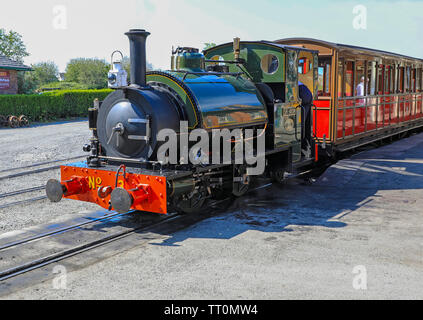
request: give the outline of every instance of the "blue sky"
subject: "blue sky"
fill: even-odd
[[[237,36],[244,40],[272,40],[294,36],[309,37],[390,51],[423,58],[423,0],[405,1],[382,0],[376,1],[347,1],[325,0],[314,1],[248,0],[215,0],[211,1],[197,0],[124,0],[120,1],[102,0],[15,0],[1,6],[8,9],[0,11],[0,28],[13,29],[21,33],[31,55],[24,62],[29,63],[50,60],[55,61],[63,72],[69,59],[77,57],[97,57],[109,60],[110,54],[115,49],[122,50],[127,56],[129,51],[127,38],[122,34],[130,28],[145,28],[152,33],[148,41],[148,60],[157,68],[169,69],[171,46],[176,45],[191,46],[203,48],[205,42],[223,43],[231,41],[233,37]],[[357,30],[353,28],[353,8],[358,5],[364,5],[367,10],[367,30]],[[53,22],[57,15],[53,12],[57,5],[66,7],[66,29],[54,28]]]

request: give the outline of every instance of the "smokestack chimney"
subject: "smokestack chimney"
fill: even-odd
[[[124,34],[128,36],[130,43],[130,76],[131,84],[140,85],[138,86],[145,87],[146,85],[146,38],[151,34],[143,29],[132,29],[128,32]]]

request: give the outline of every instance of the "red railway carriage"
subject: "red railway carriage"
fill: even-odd
[[[301,47],[319,51],[318,80],[318,98],[315,102],[314,115],[315,122],[314,132],[319,142],[324,142],[336,150],[343,151],[405,131],[418,127],[423,126],[423,60],[393,53],[348,45],[332,43],[314,39],[302,38],[290,38],[276,41],[277,43]]]

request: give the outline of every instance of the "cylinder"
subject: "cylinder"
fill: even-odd
[[[146,87],[146,39],[151,34],[143,29],[132,29],[128,32],[124,34],[128,36],[130,43],[130,77],[132,85],[138,85],[142,87]]]

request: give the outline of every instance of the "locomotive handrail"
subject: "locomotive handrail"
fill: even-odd
[[[301,140],[301,139],[299,140],[298,137],[298,124],[297,126],[298,121],[297,112],[295,112],[295,137],[296,141],[302,141]],[[294,108],[297,109],[300,107],[301,109],[301,105],[299,105]]]
[[[202,76],[205,75],[214,75],[218,76],[223,75],[229,75],[238,77],[244,73],[238,73],[224,72],[220,73],[216,72],[210,72],[206,71],[202,72],[197,72],[182,70],[175,70],[173,71],[168,71],[170,72],[174,72],[185,73],[184,77],[182,79],[184,82],[189,74]]]
[[[306,110],[304,106],[303,105],[299,105],[299,106],[301,109],[301,125],[302,123],[301,129],[302,127],[301,134],[301,139],[302,141],[305,137],[305,116]],[[303,129],[304,127],[304,131]]]
[[[314,104],[311,106],[314,107],[314,120],[315,120],[313,124],[313,135],[316,140],[317,136],[317,110],[318,110],[316,105]]]
[[[395,93],[385,94],[375,95],[357,96],[339,97],[338,96],[338,100],[351,100],[358,99],[373,98],[392,97],[399,97],[413,95],[423,95],[423,90],[422,92],[418,92],[400,93]]]

